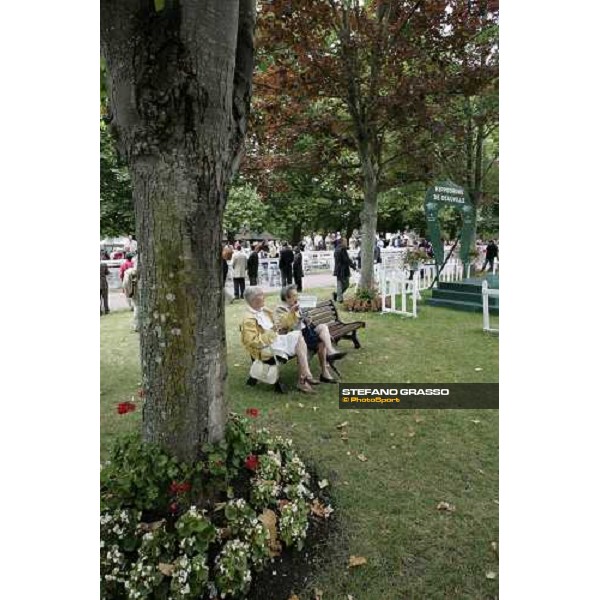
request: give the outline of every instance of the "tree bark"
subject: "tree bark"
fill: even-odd
[[[483,125],[479,124],[476,126],[475,147],[475,159],[473,183],[473,188],[471,191],[471,198],[475,208],[478,208],[480,203],[483,186],[483,150],[484,138]]]
[[[220,256],[222,221],[229,184],[239,165],[242,152],[251,92],[255,0],[167,0],[164,9],[156,13],[153,1],[127,0],[103,0],[101,4],[101,47],[107,63],[113,131],[131,170],[139,254],[140,304],[140,343],[145,403],[143,417],[144,440],[156,442],[182,460],[196,460],[203,443],[222,440],[227,416],[226,387],[227,364]]]
[[[359,288],[371,288],[374,284],[374,250],[377,227],[378,189],[378,181],[377,172],[371,156],[368,143],[359,141],[359,154],[363,176],[364,203],[360,214],[361,230],[361,267]]]
[[[298,245],[302,240],[302,222],[295,222],[292,227],[291,239],[290,242],[292,246]]]

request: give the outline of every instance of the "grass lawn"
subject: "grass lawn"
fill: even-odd
[[[282,378],[292,391],[283,397],[260,384],[253,388],[245,385],[250,361],[240,345],[238,327],[245,305],[240,301],[227,307],[229,392],[232,409],[242,413],[248,406],[260,408],[259,423],[294,439],[300,453],[330,481],[340,529],[309,589],[296,591],[301,600],[313,599],[313,587],[323,590],[323,600],[347,600],[349,593],[355,600],[482,599],[498,597],[498,579],[485,576],[499,569],[491,544],[498,541],[498,412],[494,410],[338,410],[337,386],[319,385],[317,395],[307,396],[295,391],[296,362],[283,367]],[[367,328],[358,332],[362,348],[356,351],[348,340],[339,345],[350,352],[338,365],[346,382],[498,382],[498,337],[482,333],[482,314],[461,312],[420,304],[417,320],[391,315],[342,313],[342,320],[366,320]],[[123,417],[116,413],[116,404],[134,397],[140,381],[137,335],[129,331],[131,312],[116,312],[101,318],[101,402],[102,458],[114,436],[140,426],[141,410]],[[367,557],[367,564],[348,571],[347,566],[350,554]],[[348,442],[343,441],[335,425],[348,420]],[[440,512],[435,508],[441,500],[456,506],[455,512]],[[275,307],[277,296],[267,297],[267,306]],[[330,297],[330,289],[315,292],[322,298]],[[313,359],[313,375],[319,374],[317,360]],[[369,459],[364,463],[356,458],[361,452]]]

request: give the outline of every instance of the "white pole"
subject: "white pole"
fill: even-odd
[[[412,309],[414,319],[417,317],[417,296],[419,293],[419,284],[420,274],[417,270],[413,279],[413,304]]]
[[[404,273],[403,273],[401,281],[401,289],[402,293],[401,298],[401,308],[402,312],[406,312],[406,284],[407,280]]]
[[[488,284],[485,280],[482,285],[483,305],[483,327],[484,331],[489,331],[490,327],[489,316],[488,293]]]

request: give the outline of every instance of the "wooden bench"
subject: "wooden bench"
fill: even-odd
[[[333,301],[330,300],[317,303],[316,307],[303,311],[304,315],[310,318],[311,322],[316,326],[323,324],[327,325],[333,343],[337,345],[338,341],[342,339],[348,339],[352,341],[356,349],[361,347],[357,334],[358,329],[367,327],[365,321],[357,321],[349,323],[343,323],[339,318],[337,310]],[[267,364],[280,366],[289,361],[278,357],[274,357],[266,361],[262,361]],[[286,393],[287,389],[278,378],[273,390],[277,393]],[[250,387],[255,385],[259,382],[252,377],[248,377],[246,382]],[[332,362],[328,364],[341,380],[341,374]],[[314,353],[309,352],[309,361]],[[295,358],[295,356],[288,359],[290,360]]]
[[[316,326],[323,324],[327,325],[333,342],[337,344],[340,339],[348,339],[352,341],[356,349],[360,348],[361,346],[358,340],[357,333],[358,329],[367,327],[364,321],[356,321],[348,323],[342,322],[339,318],[336,306],[332,300],[319,302],[316,307],[309,309],[304,313],[311,319],[312,323]]]

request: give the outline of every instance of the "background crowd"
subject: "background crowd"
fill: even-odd
[[[259,285],[262,275],[266,277],[271,288],[274,282],[281,287],[294,284],[297,292],[304,292],[305,254],[312,252],[333,252],[333,274],[336,278],[336,290],[332,297],[339,302],[343,302],[344,294],[349,286],[351,270],[360,270],[363,259],[361,255],[360,239],[356,231],[348,240],[338,232],[333,233],[307,235],[297,245],[291,246],[286,240],[237,240],[232,243],[227,242],[223,244],[221,256],[223,283],[224,287],[230,275],[233,283],[233,296],[225,289],[226,299],[230,302],[243,299],[247,283],[251,286]],[[110,269],[118,270],[118,282],[130,309],[134,312],[133,329],[137,330],[137,255],[138,245],[134,235],[129,235],[117,246],[102,246],[100,254],[100,294],[101,314],[109,314],[109,285]],[[399,232],[377,236],[373,256],[374,264],[382,263],[382,249],[421,249],[428,257],[433,258],[433,248],[431,242],[406,228],[404,232]],[[487,269],[492,270],[499,255],[498,243],[494,240],[485,241],[477,240],[476,245],[482,272]],[[446,254],[453,247],[454,240],[443,240]],[[277,266],[277,278],[272,277],[275,262]]]

